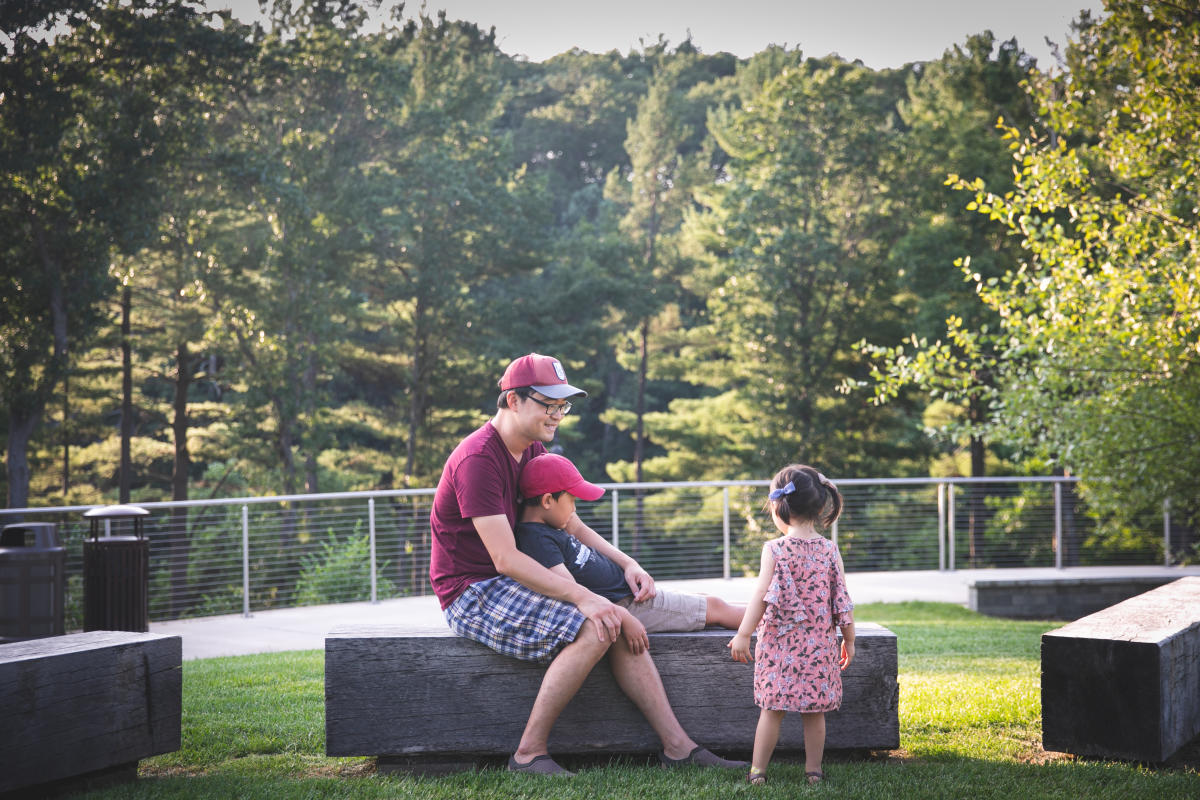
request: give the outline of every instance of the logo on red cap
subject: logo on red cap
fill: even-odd
[[[519,388],[530,387],[551,398],[560,399],[577,396],[586,396],[586,392],[567,383],[566,373],[558,359],[535,353],[531,353],[510,362],[499,382],[499,388],[503,391]]]

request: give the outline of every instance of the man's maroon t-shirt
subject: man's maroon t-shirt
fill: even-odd
[[[525,450],[519,462],[510,454],[497,430],[490,421],[462,441],[448,458],[436,490],[431,513],[432,546],[430,576],[434,591],[443,609],[453,603],[469,585],[498,575],[492,559],[474,527],[472,518],[504,514],[514,528],[517,520],[520,471],[530,459],[547,451],[542,443],[536,442]]]

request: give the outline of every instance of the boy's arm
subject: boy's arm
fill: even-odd
[[[622,621],[622,633],[631,651],[636,655],[649,650],[649,641],[645,626],[625,607],[617,605]]]
[[[632,558],[614,546],[581,521],[577,514],[571,517],[564,530],[584,544],[613,561],[623,571],[627,583],[633,593],[635,601],[640,602],[654,597],[656,593],[653,578]]]
[[[549,567],[550,571],[567,579],[577,583],[574,577],[563,563],[559,563],[559,564]]]

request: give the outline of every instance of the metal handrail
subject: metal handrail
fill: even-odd
[[[437,488],[413,488],[415,489],[370,490],[351,492],[254,496],[197,500],[136,502],[132,505],[148,509],[165,509],[179,507],[204,507],[353,499],[433,495]],[[1035,477],[1023,476],[1001,477],[988,476],[976,478],[964,477],[910,478],[845,478],[835,481],[838,486],[973,484],[1032,483],[1077,483],[1080,479],[1076,476],[1053,476]],[[771,481],[762,479],[702,481],[613,482],[594,484],[607,490],[652,490],[676,488],[767,487]],[[109,504],[97,504],[43,507],[0,508],[0,516],[84,512]]]

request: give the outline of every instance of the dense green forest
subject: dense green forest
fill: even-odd
[[[387,26],[368,27],[366,9],[351,0],[278,0],[265,26],[248,26],[184,0],[49,0],[6,8],[0,66],[0,397],[8,507],[433,486],[448,450],[494,408],[495,382],[508,360],[529,350],[557,355],[589,396],[560,428],[561,446],[593,480],[764,479],[785,462],[803,460],[843,477],[1072,471],[1091,479],[1097,506],[1120,516],[1162,506],[1195,512],[1200,451],[1200,269],[1196,251],[1200,149],[1200,19],[1194,3],[1110,2],[1100,20],[1082,15],[1060,65],[1037,65],[1015,41],[997,42],[988,31],[948,46],[942,59],[890,71],[774,46],[746,60],[660,39],[632,53],[569,51],[539,64],[506,56],[476,24],[399,10]]]

